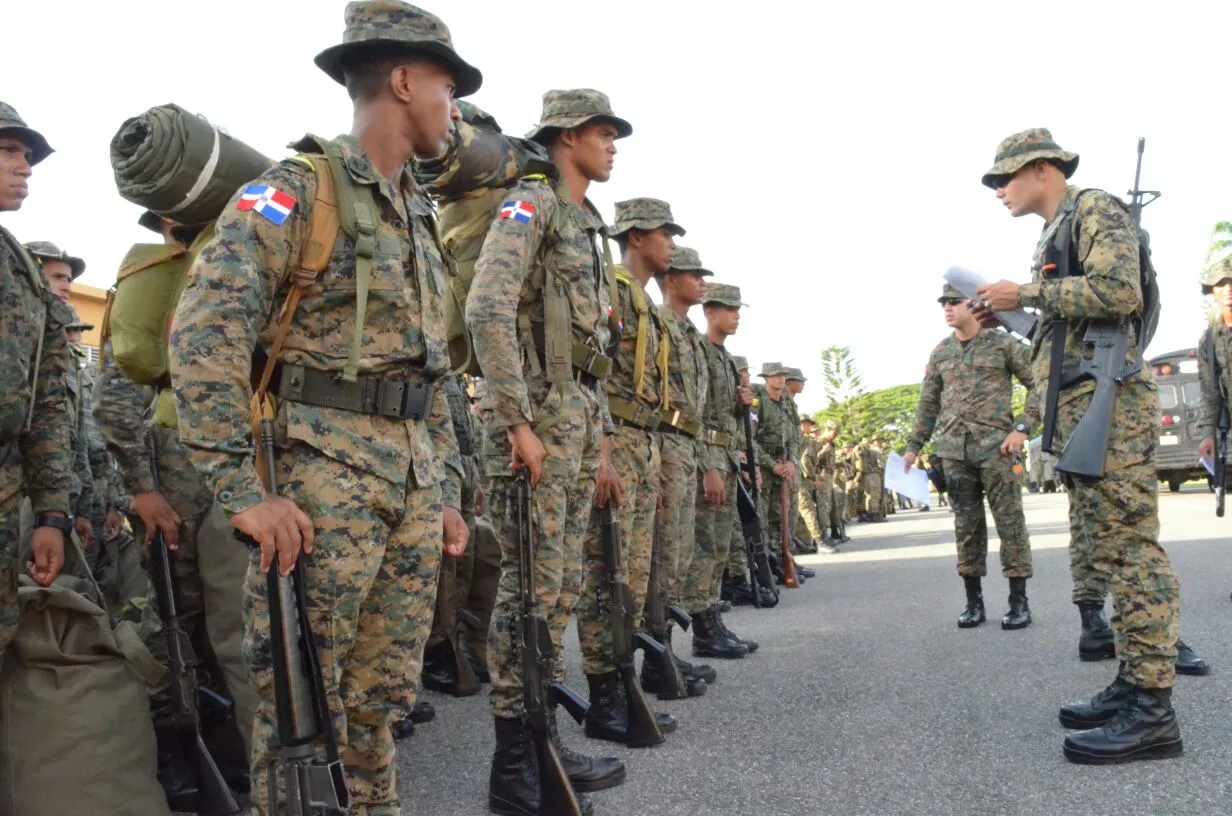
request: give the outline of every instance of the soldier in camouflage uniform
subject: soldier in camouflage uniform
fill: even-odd
[[[328,140],[308,137],[296,146],[310,156],[282,161],[254,182],[280,193],[286,212],[246,203],[237,195],[215,223],[215,235],[201,251],[177,310],[171,340],[171,367],[180,418],[180,441],[213,488],[215,504],[241,532],[255,541],[247,577],[245,654],[261,700],[253,733],[252,788],[265,790],[268,760],[277,746],[266,572],[277,554],[279,571],[287,574],[298,561],[320,656],[326,697],[347,774],[353,814],[399,815],[391,723],[413,703],[413,689],[430,623],[441,555],[460,556],[468,533],[459,511],[461,468],[445,396],[437,383],[450,369],[443,324],[444,262],[436,247],[430,204],[406,170],[412,156],[435,157],[443,151],[458,113],[452,97],[473,93],[482,81],[480,73],[456,55],[446,26],[432,14],[396,0],[348,3],[344,42],[317,55],[316,64],[347,89],[355,108],[353,132]],[[361,215],[376,228],[374,256],[359,257],[355,241],[341,228],[319,283],[295,279],[319,183],[314,163],[329,162],[335,188],[352,195]],[[257,346],[276,363],[271,394],[276,395],[277,473],[281,495],[267,494],[256,465],[251,429],[251,357]],[[304,285],[297,309],[288,312],[282,351],[272,350],[280,310],[295,285]],[[370,280],[362,312],[359,273]],[[399,395],[398,400],[371,399],[373,393]],[[264,797],[256,797],[256,813],[265,813]]]
[[[850,539],[845,534],[846,508],[846,498],[842,480],[838,478],[839,452],[837,447],[838,425],[834,420],[827,420],[821,437],[816,458],[820,483],[819,490],[819,523],[823,531],[829,531],[829,537],[822,542],[830,552],[835,551],[839,545]]]
[[[1027,347],[1004,331],[981,328],[967,307],[967,299],[947,284],[938,302],[943,304],[946,322],[954,331],[934,348],[928,362],[912,431],[904,455],[905,471],[914,465],[922,448],[933,438],[936,457],[942,459],[955,515],[958,573],[964,582],[967,602],[957,622],[960,628],[973,628],[986,620],[981,582],[987,571],[988,538],[984,502],[986,496],[999,535],[1002,572],[1010,584],[1009,610],[1001,620],[1002,629],[1022,629],[1031,623],[1025,583],[1032,574],[1030,545],[1022,507],[1021,488],[1012,469],[1027,438],[1027,431],[1038,419],[1029,395],[1027,415],[1017,420],[1012,416],[1012,377],[1030,389],[1033,383]]]
[[[764,521],[772,562],[782,558],[780,543],[784,525],[790,525],[791,519],[782,517],[780,498],[781,486],[786,484],[790,496],[794,494],[798,473],[796,463],[798,456],[796,435],[800,432],[792,417],[792,405],[787,395],[785,380],[791,369],[777,362],[763,363],[760,377],[766,381],[754,387],[753,409],[757,416],[755,449],[758,466],[763,482],[759,495],[759,511]]]
[[[1106,763],[1180,755],[1183,745],[1171,703],[1179,625],[1179,584],[1160,541],[1154,449],[1158,438],[1159,402],[1150,367],[1138,365],[1137,337],[1130,336],[1124,374],[1119,378],[1102,479],[1066,478],[1070,505],[1071,549],[1083,550],[1095,570],[1107,576],[1116,613],[1112,621],[1122,666],[1115,681],[1089,703],[1064,706],[1059,719],[1068,727],[1090,728],[1067,737],[1063,748],[1070,761]],[[1083,338],[1092,321],[1128,318],[1143,311],[1139,232],[1125,204],[1101,190],[1084,192],[1065,183],[1078,165],[1078,155],[1062,149],[1042,127],[1010,136],[999,145],[994,165],[981,179],[1015,217],[1034,213],[1046,221],[1035,255],[1032,282],[1024,286],[1005,280],[979,287],[977,319],[992,319],[991,311],[1030,307],[1038,310],[1037,328],[1059,318],[1067,320],[1065,337],[1037,330],[1032,341],[1032,367],[1038,394],[1047,383],[1052,342],[1065,342],[1063,369],[1073,369],[1084,356]],[[1062,389],[1056,420],[1058,443],[1064,445],[1090,404],[1095,383],[1087,378]],[[1043,258],[1060,228],[1072,231],[1069,277],[1051,279]]]
[[[734,504],[733,506],[732,529],[728,551],[728,563],[726,569],[729,580],[725,587],[751,586],[748,568],[747,555],[742,525]],[[756,413],[751,408],[752,391],[750,383],[750,365],[746,357],[735,355],[731,355],[739,378],[739,387],[748,392],[751,421],[756,422]],[[746,442],[740,411],[738,410],[736,436],[734,443],[739,462],[744,462]],[[752,604],[751,588],[747,597],[732,600],[739,600],[742,604]],[[748,477],[746,471],[740,470],[740,477],[748,484]]]
[[[804,389],[807,379],[799,368],[792,368],[786,379],[787,394],[795,421],[794,427],[799,454],[797,461],[798,477],[796,491],[793,495],[793,518],[791,526],[795,551],[799,554],[817,554],[823,536],[819,529],[815,529],[817,524],[817,504],[813,474],[815,467],[814,457],[816,452],[802,423],[806,417],[802,417],[795,399]],[[797,564],[797,570],[802,578],[813,577],[815,571]],[[806,516],[813,521],[811,528],[806,520]]]
[[[590,183],[608,180],[614,160],[616,140],[633,132],[630,124],[614,115],[607,97],[596,90],[546,92],[540,124],[529,137],[547,146],[560,177],[558,184],[542,177],[525,178],[509,189],[508,200],[523,217],[495,217],[478,258],[465,317],[489,392],[482,409],[487,435],[485,454],[492,518],[502,545],[502,577],[489,637],[488,653],[497,744],[490,774],[489,804],[506,812],[538,813],[537,771],[523,722],[523,677],[518,647],[520,614],[517,515],[512,503],[513,466],[527,468],[534,488],[535,585],[556,653],[553,680],[564,680],[563,636],[582,586],[583,545],[595,498],[605,505],[614,486],[604,435],[616,433],[601,380],[611,362],[606,352],[618,326],[612,318],[614,276],[596,243],[605,225],[586,195]],[[609,787],[624,780],[624,765],[615,759],[594,760],[564,749],[562,759],[575,788]],[[552,245],[545,246],[551,223],[560,223]],[[568,288],[546,283],[549,276],[569,281]]]
[[[702,345],[708,379],[703,418],[702,444],[699,448],[694,527],[695,547],[680,601],[692,618],[693,655],[726,659],[742,658],[750,649],[723,628],[718,607],[724,568],[734,576],[745,576],[744,539],[734,540],[733,530],[740,529],[736,501],[736,482],[744,433],[741,417],[753,396],[741,380],[741,371],[747,372],[747,361],[731,356],[724,343],[738,330],[741,304],[740,288],[710,280],[703,289],[702,298],[707,325],[706,342]]]
[[[14,635],[18,623],[17,590],[19,565],[25,560],[21,551],[20,508],[23,495],[29,499],[35,523],[30,542],[32,556],[25,570],[39,585],[49,586],[64,567],[65,536],[73,528],[68,519],[74,462],[69,444],[71,424],[64,381],[71,361],[65,329],[72,319],[69,309],[53,295],[43,271],[12,234],[0,226],[0,300],[4,305],[0,345],[0,359],[4,360],[0,385],[0,658]],[[17,212],[28,194],[27,182],[33,167],[53,152],[43,135],[28,127],[13,108],[0,101],[0,212]]]

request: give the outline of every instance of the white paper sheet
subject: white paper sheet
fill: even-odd
[[[910,471],[904,472],[905,461],[897,454],[890,451],[887,457],[884,478],[884,482],[887,489],[901,494],[914,501],[931,506],[933,502],[929,489],[929,480],[927,474],[922,470],[913,466]]]
[[[976,299],[978,287],[991,282],[975,272],[961,267],[953,266],[948,269],[944,275],[944,280],[968,298]],[[1023,337],[1027,336],[1035,322],[1035,317],[1021,309],[1011,311],[994,313],[999,322],[1007,329]]]

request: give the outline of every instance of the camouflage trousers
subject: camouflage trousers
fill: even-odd
[[[882,478],[880,474],[870,474],[866,473],[861,476],[861,497],[860,512],[876,515],[882,513],[882,499],[883,491]]]
[[[661,476],[656,520],[659,542],[659,573],[666,604],[680,604],[696,547],[695,532],[697,505],[697,492],[701,489],[698,477],[696,457],[696,443],[693,439],[673,434],[657,434],[660,445]]]
[[[621,506],[614,511],[619,521],[620,535],[619,559],[622,570],[616,573],[616,580],[629,584],[634,604],[633,615],[635,627],[640,626],[648,589],[660,476],[660,455],[657,435],[640,429],[617,425],[615,434],[608,437],[610,460],[622,483],[624,493]],[[577,624],[584,673],[588,675],[604,674],[616,670],[612,633],[612,602],[610,566],[604,556],[604,546],[598,510],[593,510],[583,544],[583,585],[576,609]]]
[[[824,532],[828,534],[821,524],[821,514],[818,509],[819,501],[819,492],[815,487],[812,481],[803,477],[797,490],[797,502],[799,509],[799,514],[794,532],[803,541],[816,540],[820,541]]]
[[[1159,541],[1158,492],[1154,455],[1157,440],[1159,408],[1154,383],[1134,382],[1121,386],[1112,421],[1103,479],[1095,482],[1065,478],[1070,507],[1070,555],[1075,584],[1075,601],[1080,598],[1080,580],[1085,590],[1107,587],[1112,597],[1114,613],[1110,622],[1116,633],[1116,651],[1133,683],[1148,688],[1170,688],[1173,684],[1176,646],[1180,625],[1180,588],[1169,558]],[[1064,441],[1090,401],[1082,396],[1061,404],[1057,424]],[[1102,593],[1091,602],[1103,602]]]
[[[848,510],[848,493],[844,485],[839,480],[835,479],[832,485],[830,510],[831,516],[831,523],[836,526],[846,522],[850,517]]]
[[[1007,578],[1032,578],[1032,560],[1028,534],[1022,506],[1021,487],[1012,469],[1013,459],[995,452],[991,457],[982,461],[943,460],[949,494],[954,508],[955,532],[958,557],[958,575],[965,577],[983,577],[987,575],[988,534],[984,502],[986,497],[1000,540],[1000,556],[1003,576]]]
[[[346,772],[353,813],[368,816],[400,816],[392,722],[414,704],[414,688],[405,678],[418,677],[433,606],[441,554],[443,504],[440,486],[399,486],[324,455],[305,444],[293,441],[278,453],[280,493],[297,504],[315,523],[314,553],[301,557],[311,625],[320,658],[327,703]],[[266,574],[259,568],[259,551],[251,550],[245,589],[245,654],[260,701],[253,733],[252,791],[266,791],[268,761],[278,750]],[[265,816],[265,798],[256,794],[254,814]]]
[[[700,476],[696,481],[695,518],[694,532],[695,548],[680,599],[680,605],[690,614],[697,614],[718,603],[724,568],[734,577],[744,574],[744,561],[742,557],[737,561],[741,572],[736,572],[732,559],[741,553],[742,547],[733,547],[733,525],[739,525],[736,501],[736,472],[729,468],[722,475],[726,501],[718,505],[712,505],[707,501]]]
[[[17,600],[17,584],[21,561],[21,522],[20,518],[21,496],[15,490],[12,495],[5,497],[0,503],[0,660],[3,660],[4,651],[15,635],[19,619]],[[17,479],[9,485],[20,485],[20,465],[14,473],[6,466],[0,472],[4,477]]]
[[[765,531],[767,543],[771,553],[777,558],[782,549],[782,536],[785,523],[789,534],[792,530],[792,507],[791,500],[796,494],[795,486],[789,481],[786,482],[789,501],[787,509],[788,514],[785,518],[782,511],[781,490],[785,480],[776,475],[769,469],[762,468],[763,487],[759,494],[759,512]]]
[[[536,416],[545,418],[535,426],[535,432],[547,451],[540,480],[533,492],[531,525],[535,548],[534,581],[541,611],[548,624],[557,657],[552,677],[545,680],[564,681],[563,637],[582,587],[582,547],[589,524],[601,453],[602,425],[598,400],[607,398],[601,393],[569,381],[559,392],[539,382],[530,384]],[[488,637],[488,668],[493,682],[489,702],[496,718],[519,718],[523,715],[522,667],[518,646],[520,617],[518,532],[516,510],[512,501],[511,450],[506,431],[486,422],[489,432],[485,449],[491,518],[502,549],[502,572]]]

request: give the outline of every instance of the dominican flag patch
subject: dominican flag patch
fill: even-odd
[[[271,186],[250,183],[241,195],[236,209],[243,211],[252,210],[262,215],[276,225],[282,225],[296,204],[295,198]]]
[[[535,213],[535,209],[534,205],[528,202],[510,200],[503,203],[499,211],[499,217],[503,219],[512,219],[522,223],[529,223]]]

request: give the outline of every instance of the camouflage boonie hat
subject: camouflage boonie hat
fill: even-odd
[[[676,273],[685,272],[697,274],[703,276],[713,276],[712,272],[704,267],[696,250],[686,247],[678,246],[672,254],[668,273]]]
[[[1232,254],[1209,265],[1204,272],[1202,279],[1202,294],[1211,294],[1215,285],[1225,278],[1232,278]]]
[[[803,374],[801,369],[797,368],[789,368],[787,374],[786,379],[791,380],[796,380],[802,382],[807,382],[807,378]]]
[[[543,107],[539,123],[525,137],[545,145],[557,131],[575,128],[594,120],[608,121],[617,128],[617,138],[624,138],[631,135],[633,129],[629,122],[614,115],[607,94],[591,89],[573,89],[569,90],[550,90],[543,94]]]
[[[43,136],[37,131],[29,127],[13,107],[4,102],[0,102],[0,136],[13,136],[22,140],[32,151],[31,166],[36,165],[45,159],[54,151]]]
[[[967,300],[968,298],[950,284],[946,284],[943,288],[943,293],[937,300],[938,303],[944,303],[951,300]]]
[[[737,309],[748,305],[741,302],[741,292],[739,287],[732,285],[711,281],[704,284],[702,298],[702,304],[716,303],[729,308]]]
[[[733,362],[738,372],[748,370],[750,365],[746,357],[742,356],[733,356]]]
[[[1033,161],[1040,159],[1057,159],[1065,176],[1069,178],[1077,168],[1079,161],[1078,154],[1063,150],[1053,139],[1051,132],[1045,128],[1034,128],[1011,135],[1003,140],[997,148],[993,166],[982,176],[982,184],[995,190],[1000,186],[999,181],[1018,172],[1021,168]]]
[[[637,198],[615,203],[615,222],[608,232],[612,238],[632,229],[651,231],[665,227],[675,236],[682,236],[686,234],[686,230],[675,222],[668,203],[655,198]]]
[[[792,370],[779,362],[768,362],[762,364],[762,369],[758,376],[762,378],[767,378],[780,375],[786,375],[790,374]]]
[[[43,260],[61,261],[66,263],[70,266],[72,280],[76,280],[84,271],[86,266],[83,259],[68,255],[54,244],[46,241],[35,241],[24,245],[25,249],[36,258]]]
[[[422,52],[442,60],[452,70],[456,83],[455,97],[463,97],[475,93],[482,84],[482,73],[462,59],[454,49],[449,30],[442,20],[429,12],[399,0],[360,0],[347,4],[344,14],[345,28],[342,43],[326,49],[314,58],[315,64],[338,83],[344,84],[343,65],[351,54],[360,53],[367,47],[378,44],[405,46],[409,52]]]
[[[73,319],[64,327],[68,330],[93,330],[94,324],[83,321],[74,307],[69,306]]]

